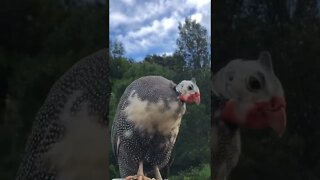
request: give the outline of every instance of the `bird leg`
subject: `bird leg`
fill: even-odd
[[[144,176],[143,167],[143,162],[139,162],[139,166],[138,170],[137,175],[133,176],[129,176],[124,179],[126,180],[147,180],[149,179]]]
[[[139,176],[144,176],[143,167],[143,162],[139,162],[139,166],[137,174]]]
[[[154,171],[155,171],[155,175],[156,177],[155,176],[156,180],[163,180],[159,169],[158,166],[155,166]]]

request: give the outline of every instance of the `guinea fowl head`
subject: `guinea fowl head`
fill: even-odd
[[[178,98],[183,102],[188,103],[196,103],[197,105],[200,104],[200,91],[196,83],[195,77],[190,80],[184,80],[181,82],[176,86],[176,90],[179,94]]]
[[[286,126],[286,114],[285,110],[286,106],[286,102],[282,86],[278,78],[274,73],[271,57],[269,52],[264,51],[260,53],[258,60],[249,60],[245,61],[241,59],[233,60],[217,73],[213,78],[213,90],[216,95],[227,99],[227,101],[221,112],[222,119],[228,122],[243,126],[250,128],[261,128],[272,127],[280,136],[284,133]]]

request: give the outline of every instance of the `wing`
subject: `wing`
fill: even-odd
[[[116,159],[117,159],[118,155],[119,151],[118,153],[120,142],[120,137],[118,136],[117,129],[118,127],[116,123],[115,122],[112,126],[111,135],[111,142],[113,153]],[[116,116],[117,118],[117,115]]]

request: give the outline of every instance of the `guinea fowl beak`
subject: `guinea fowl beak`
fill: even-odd
[[[269,126],[279,134],[279,136],[282,136],[286,128],[286,120],[287,122],[286,112],[285,107],[286,109],[286,102],[284,98],[282,97],[273,97],[271,100],[271,109],[267,112],[268,114],[269,120],[268,122]]]
[[[259,115],[257,116],[256,120],[258,123],[260,118],[261,122],[265,122],[267,126],[271,127],[275,132],[277,132],[280,137],[282,136],[286,128],[286,120],[287,122],[286,112],[285,107],[286,109],[286,102],[284,97],[274,96],[269,101],[265,102],[261,102],[256,104],[256,111],[257,111]]]
[[[193,94],[194,100],[194,102],[198,105],[199,105],[201,100],[200,99],[200,93],[197,92]]]

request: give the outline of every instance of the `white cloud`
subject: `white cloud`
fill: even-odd
[[[127,5],[131,6],[132,5],[135,3],[135,0],[120,0],[123,2]]]
[[[134,31],[130,31],[125,34],[126,35],[121,35],[117,36],[117,40],[121,42],[126,42],[124,46],[128,53],[147,50],[150,47],[155,45],[159,45],[159,43],[165,44],[165,46],[171,45],[170,46],[172,47],[169,48],[174,48],[174,43],[169,41],[165,43],[161,41],[164,40],[169,37],[170,38],[171,37],[170,32],[174,31],[176,29],[176,25],[178,22],[173,18],[164,18],[159,21],[160,20],[155,20],[148,26],[144,26]]]
[[[211,5],[211,1],[209,0],[187,0],[187,3],[192,6],[195,6],[197,10],[196,11],[191,17],[193,19],[194,19],[201,24],[207,29],[210,34],[211,30],[211,8],[210,10]]]
[[[191,17],[192,20],[196,20],[196,22],[201,23],[202,19],[202,14],[200,13],[195,13],[197,14],[193,14]]]
[[[117,27],[119,25],[127,22],[129,18],[125,15],[119,12],[113,12],[115,13],[111,13],[109,16],[110,20],[110,27]]]
[[[187,3],[197,7],[198,9],[206,6],[210,6],[211,1],[209,0],[187,0]]]
[[[123,43],[128,57],[143,57],[149,54],[160,54],[164,52],[170,53],[174,52],[176,40],[178,36],[178,23],[183,22],[186,17],[190,17],[200,23],[207,28],[207,29],[210,34],[210,0],[161,0],[155,1],[133,0],[110,0],[110,36],[112,39],[116,39]]]
[[[161,56],[164,55],[168,56],[173,55],[173,51],[169,52],[161,52],[156,54],[159,55]]]

